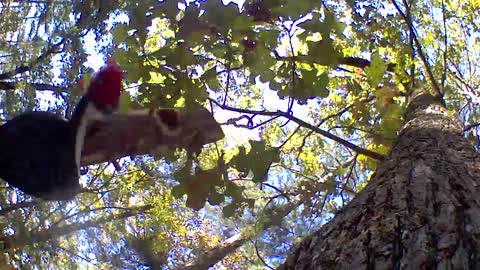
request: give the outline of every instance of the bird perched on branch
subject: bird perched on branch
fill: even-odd
[[[75,108],[70,120],[65,119],[50,112],[39,111],[24,113],[12,119],[0,127],[0,177],[11,185],[30,195],[47,200],[67,200],[73,198],[79,191],[81,187],[79,183],[80,169],[80,161],[87,125],[94,120],[105,121],[118,107],[122,86],[122,71],[116,63],[109,61],[107,65],[97,72],[79,103]]]

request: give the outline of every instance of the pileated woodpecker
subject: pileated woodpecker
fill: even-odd
[[[87,126],[91,121],[98,120],[102,121],[118,107],[122,86],[122,72],[116,63],[110,62],[94,76],[86,92],[75,109],[69,121],[50,112],[38,111],[25,113],[14,118],[0,127],[0,178],[27,194],[47,200],[68,200],[75,196],[81,188],[79,182],[81,153]]]

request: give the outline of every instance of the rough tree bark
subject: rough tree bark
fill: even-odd
[[[472,146],[462,135],[462,129],[441,104],[428,94],[421,93],[415,96],[408,107],[404,125],[387,159],[382,162],[368,184],[346,207],[336,214],[335,218],[299,244],[279,269],[480,269],[480,196],[478,196],[480,179],[480,161]]]

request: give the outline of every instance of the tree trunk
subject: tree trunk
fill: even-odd
[[[441,104],[437,103],[430,94],[421,93],[414,98],[408,108],[405,123],[387,159],[381,163],[369,183],[345,208],[338,212],[333,220],[299,244],[279,269],[480,269],[480,196],[478,196],[480,176],[479,159],[472,146],[462,135],[462,129]]]

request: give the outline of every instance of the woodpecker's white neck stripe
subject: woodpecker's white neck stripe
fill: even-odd
[[[77,166],[78,172],[79,177],[80,175],[81,155],[84,144],[87,128],[89,123],[95,120],[104,121],[106,117],[100,111],[95,108],[94,104],[88,103],[83,115],[80,120],[80,122],[77,128],[75,142],[75,161]]]

